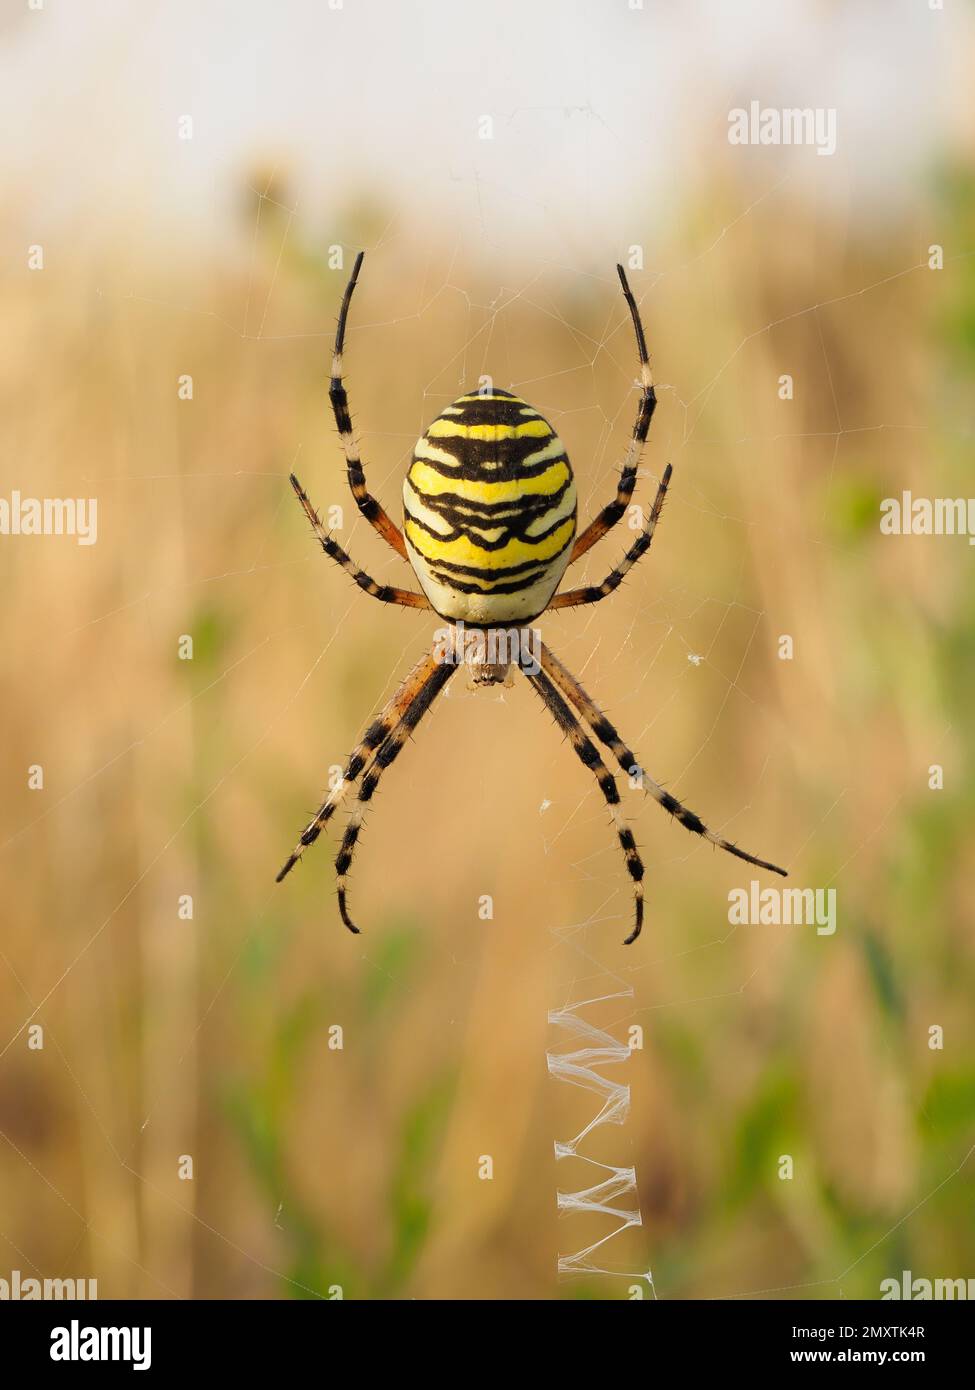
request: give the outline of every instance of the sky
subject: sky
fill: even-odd
[[[918,167],[963,136],[971,114],[966,56],[971,51],[972,9],[958,0],[860,0],[705,0],[679,4],[661,0],[400,0],[143,0],[3,0],[0,21],[0,102],[8,186],[17,231],[37,241],[67,216],[93,236],[117,226],[139,235],[225,237],[241,185],[257,169],[279,168],[303,217],[326,223],[351,190],[369,191],[409,215],[469,231],[494,246],[545,244],[571,254],[580,243],[603,238],[625,243],[634,214],[669,219],[706,169],[716,177],[745,163],[758,191],[784,177],[819,200],[852,203],[874,218],[916,196]],[[728,111],[756,100],[764,105],[836,108],[837,151],[824,159],[810,149],[744,149],[728,145]],[[192,139],[179,139],[180,119],[192,117]]]

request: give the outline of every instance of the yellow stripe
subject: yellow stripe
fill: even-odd
[[[546,460],[565,457],[565,451],[559,436],[553,435],[549,443],[527,455],[521,460],[519,467],[526,469]]]
[[[555,493],[571,475],[565,459],[560,459],[541,474],[521,479],[493,482],[476,482],[468,479],[446,477],[418,460],[414,461],[407,476],[415,491],[421,496],[434,496],[447,492],[469,500],[488,502],[514,502],[526,495],[546,495]]]
[[[426,439],[422,437],[417,441],[414,451],[414,457],[421,459],[425,459],[443,464],[456,469],[461,467],[463,461],[446,452],[428,443]]]
[[[517,538],[513,539],[501,550],[487,551],[478,546],[465,535],[450,541],[440,541],[416,526],[407,518],[405,524],[406,535],[416,550],[427,559],[433,561],[440,559],[484,569],[498,569],[529,560],[545,561],[555,556],[575,532],[575,517],[570,517],[544,541],[536,545],[530,545]]]
[[[504,424],[484,424],[466,425],[440,417],[432,422],[426,433],[426,438],[460,437],[489,442],[505,439],[528,437],[544,438],[553,434],[551,427],[540,417],[518,425]]]

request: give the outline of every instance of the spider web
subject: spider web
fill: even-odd
[[[675,464],[673,496],[651,551],[613,600],[541,623],[546,639],[605,708],[654,776],[746,848],[844,884],[899,813],[905,789],[898,783],[839,861],[828,827],[856,779],[821,794],[770,676],[778,631],[791,631],[789,608],[761,582],[779,551],[753,559],[791,516],[739,478],[770,446],[811,447],[828,480],[821,509],[801,518],[803,554],[835,548],[827,507],[850,441],[923,431],[914,418],[847,419],[836,326],[860,315],[872,340],[928,267],[926,253],[903,254],[906,237],[861,279],[799,274],[773,312],[757,298],[698,349],[692,328],[709,300],[719,314],[736,267],[805,198],[829,200],[834,173],[769,161],[687,232],[660,234],[639,198],[594,198],[569,214],[480,149],[464,165],[427,171],[423,199],[444,198],[462,232],[432,233],[405,191],[393,216],[352,208],[331,215],[325,237],[312,178],[269,172],[253,183],[249,226],[231,242],[239,273],[234,315],[184,297],[161,261],[100,267],[93,295],[137,347],[187,321],[253,381],[286,370],[324,378],[333,327],[319,300],[300,312],[287,285],[293,262],[324,241],[344,248],[336,291],[361,240],[369,251],[349,330],[348,386],[371,489],[395,515],[404,462],[428,419],[484,373],[527,396],[559,429],[575,465],[582,519],[610,499],[637,401],[631,328],[611,271],[638,244],[644,265],[630,272],[648,330],[659,400],[635,500],[646,508],[664,462]],[[369,936],[352,944],[332,921],[330,855],[321,850],[305,867],[320,903],[315,933],[307,922],[312,896],[284,898],[269,882],[307,808],[276,797],[269,831],[254,806],[272,756],[290,760],[289,785],[306,784],[308,801],[427,641],[428,618],[362,611],[366,601],[309,549],[284,482],[295,467],[321,510],[344,505],[343,537],[356,560],[382,582],[403,571],[379,549],[347,498],[323,389],[318,414],[253,441],[237,434],[234,466],[194,456],[191,466],[143,470],[137,459],[81,472],[59,459],[59,491],[113,496],[126,585],[122,600],[103,607],[93,583],[56,638],[82,660],[94,629],[117,625],[122,690],[147,628],[159,642],[185,630],[190,603],[246,604],[264,583],[291,598],[188,696],[133,701],[130,738],[110,727],[99,746],[63,758],[72,773],[11,824],[2,849],[36,873],[69,825],[146,795],[126,768],[143,757],[158,775],[170,739],[201,759],[200,790],[188,806],[163,805],[149,826],[123,890],[100,907],[80,856],[62,869],[62,913],[78,889],[77,926],[35,959],[18,937],[1,957],[12,987],[0,1063],[9,1067],[32,1022],[40,1021],[110,1174],[124,1176],[176,1224],[303,1294],[324,1292],[267,1257],[268,1235],[219,1227],[158,1176],[159,1153],[178,1154],[205,1038],[219,1034],[254,942],[288,920],[287,942],[309,970],[350,957],[365,974],[414,987],[416,977]],[[514,1164],[541,1150],[529,1105],[540,1105],[558,1158],[560,1274],[644,1282],[656,1297],[653,1224],[644,1220],[640,1191],[654,1108],[626,1030],[639,1023],[649,1050],[655,1021],[668,1011],[690,1020],[716,1008],[725,1024],[783,981],[777,947],[739,951],[725,895],[743,876],[630,790],[623,795],[647,868],[648,926],[640,943],[621,951],[632,910],[630,889],[601,798],[524,685],[495,698],[466,691],[458,677],[389,776],[358,857],[351,887],[362,921],[413,893],[446,924],[434,941],[451,959],[437,1024],[467,1070],[439,1161],[449,1191],[468,1140],[490,1150],[492,1083],[491,1059],[515,1057],[597,1097],[528,1088],[507,1156]],[[147,1066],[139,1116],[106,1118],[73,1047],[80,1015],[61,1005],[134,909],[148,960],[167,970],[176,997]],[[242,936],[216,938],[217,986],[187,1005],[201,943],[161,941],[153,901],[206,880],[191,844],[225,853],[225,826],[234,819],[278,843]],[[609,148],[622,166],[650,148],[595,103],[527,105],[512,97],[496,109],[495,134],[543,151],[553,139],[591,174]],[[139,1271],[148,1288],[182,1297],[192,1285],[178,1257],[164,1262],[181,1277],[165,1281],[100,1226],[8,1126],[4,1143],[42,1197],[64,1207],[79,1224],[60,1254],[64,1274],[85,1239]],[[769,392],[797,346],[822,372],[798,429],[766,432],[767,413],[741,392],[764,369]],[[319,738],[315,712],[343,647],[371,657],[354,705]],[[484,956],[494,950],[534,971],[527,1001],[548,1036],[501,1012],[506,987]],[[159,526],[179,537],[159,583],[140,579],[141,527],[163,498]],[[452,815],[472,827],[467,857],[437,889],[439,822]],[[232,567],[212,569],[206,557],[227,552],[225,507],[239,520],[257,498],[259,512]],[[587,558],[575,583],[605,574],[633,535],[621,525]],[[398,889],[384,871],[388,852],[407,834],[424,858]],[[477,935],[451,904],[493,895],[498,915]],[[453,1022],[465,1009],[472,1034],[485,1022],[497,1032],[484,1063]],[[971,1148],[930,1192],[913,1192],[892,1232],[963,1171]],[[145,441],[169,416],[150,392],[132,437]],[[204,707],[214,737],[225,719],[232,733],[197,751],[191,714]],[[465,1235],[437,1232],[423,1272]],[[561,1159],[598,1170],[567,1192]],[[793,1285],[747,1289],[713,1282],[721,1296],[786,1293]],[[512,867],[496,892],[490,869],[508,849]],[[4,1233],[0,1231],[25,1266],[42,1273],[30,1250]],[[859,1259],[825,1277],[840,1294]],[[697,581],[701,553],[718,553],[716,573]],[[538,933],[546,945],[531,954],[510,941]],[[360,28],[346,41],[358,58],[372,35]],[[449,808],[429,791],[431,779],[451,787]],[[63,683],[70,673],[58,658],[48,676]],[[318,928],[337,937],[328,947],[313,943]],[[506,809],[507,825],[476,808]]]

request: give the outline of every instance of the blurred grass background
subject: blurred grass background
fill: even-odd
[[[626,1296],[629,1278],[556,1282],[554,1265],[594,1228],[555,1213],[555,1193],[588,1180],[554,1163],[551,1146],[588,1122],[593,1102],[547,1076],[548,1009],[632,986],[633,996],[589,1011],[619,1037],[638,1023],[645,1039],[627,1067],[634,1100],[626,1126],[594,1137],[593,1153],[637,1168],[644,1227],[602,1253],[621,1270],[652,1268],[660,1297],[876,1297],[885,1276],[971,1276],[973,1061],[972,788],[975,598],[964,540],[880,537],[877,512],[883,496],[970,494],[970,377],[975,349],[974,181],[966,166],[936,162],[922,188],[924,211],[867,227],[783,189],[757,203],[748,180],[703,176],[670,227],[643,224],[653,263],[634,275],[661,383],[640,496],[671,459],[674,494],[650,556],[606,605],[543,620],[545,637],[600,700],[658,778],[748,848],[790,866],[794,885],[836,887],[839,930],[727,925],[727,892],[749,878],[628,793],[648,872],[648,929],[625,951],[631,896],[602,802],[523,681],[501,698],[453,685],[382,786],[351,879],[361,938],[344,932],[334,905],[332,837],[280,888],[273,875],[352,741],[430,639],[431,617],[373,605],[315,550],[286,481],[294,466],[320,510],[342,505],[344,543],[378,579],[404,583],[402,566],[354,515],[324,394],[331,331],[346,272],[328,267],[329,228],[294,213],[295,189],[262,167],[239,181],[238,256],[193,258],[110,235],[36,273],[3,271],[4,492],[99,497],[99,544],[5,538],[0,549],[5,605],[3,784],[4,923],[0,978],[0,1270],[98,1277],[100,1296],[303,1297],[562,1298]],[[505,259],[404,218],[378,192],[349,191],[334,221],[367,255],[347,350],[348,386],[371,486],[394,514],[411,445],[433,415],[487,370],[553,420],[573,458],[586,515],[609,498],[635,406],[633,349],[607,246],[576,267]],[[614,535],[583,566],[599,578],[624,546]],[[27,1017],[44,1024],[44,1050],[28,1048]],[[927,269],[929,242],[946,245],[945,270]],[[26,789],[32,763],[44,765],[44,791]],[[794,637],[795,660],[777,659],[782,633]],[[795,1158],[795,1179],[779,1181],[781,1154]],[[776,394],[784,372],[795,378],[793,402]],[[194,637],[193,661],[177,658],[181,634]],[[494,920],[478,919],[480,895],[493,895]],[[927,785],[932,763],[944,765],[944,790]]]

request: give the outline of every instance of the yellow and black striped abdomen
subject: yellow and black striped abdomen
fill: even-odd
[[[549,603],[568,563],[576,528],[576,496],[571,467],[561,441],[546,420],[520,398],[495,388],[489,393],[467,394],[448,406],[419,439],[404,486],[405,532],[408,554],[422,588],[440,616],[479,625],[500,625],[535,618]]]

